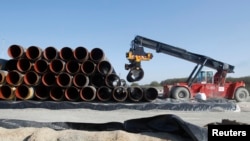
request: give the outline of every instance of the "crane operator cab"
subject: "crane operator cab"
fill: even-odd
[[[201,71],[200,71],[197,76],[196,83],[206,84],[209,83],[214,83],[214,78],[213,71],[205,70]]]

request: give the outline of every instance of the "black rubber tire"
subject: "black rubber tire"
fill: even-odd
[[[183,87],[178,87],[174,88],[172,95],[173,98],[176,99],[186,100],[190,98],[190,93],[187,88]]]
[[[234,97],[237,102],[244,102],[248,100],[249,94],[248,90],[245,88],[238,88],[235,93]]]

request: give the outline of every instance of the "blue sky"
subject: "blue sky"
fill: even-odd
[[[192,52],[202,54],[235,66],[235,73],[228,75],[233,77],[250,76],[250,1],[246,0],[142,0],[0,0],[0,46],[2,50],[0,53],[0,58],[9,59],[7,52],[8,47],[13,44],[19,44],[26,48],[32,45],[40,46],[43,49],[49,46],[54,46],[59,50],[63,47],[68,46],[73,49],[79,46],[84,46],[90,50],[96,47],[102,48],[111,63],[120,77],[125,79],[128,72],[124,68],[125,63],[129,63],[126,59],[125,54],[129,49],[131,40],[137,35],[139,35],[182,48]],[[169,78],[174,78],[185,77],[189,75],[195,64],[167,55],[155,52],[154,50],[146,49],[147,52],[151,52],[154,56],[152,60],[148,62],[142,62],[142,66],[145,72],[144,78],[137,83],[143,84],[147,84],[155,80],[159,82]]]

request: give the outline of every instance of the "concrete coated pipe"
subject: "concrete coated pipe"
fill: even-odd
[[[78,101],[80,98],[79,90],[80,91],[78,88],[71,86],[73,87],[69,87],[65,89],[65,98],[70,101]]]
[[[0,99],[8,100],[12,100],[15,99],[15,89],[17,89],[13,86],[8,85],[4,85],[0,87]]]
[[[97,65],[97,70],[100,74],[105,75],[107,75],[113,72],[113,68],[110,62],[105,60],[100,61]]]
[[[64,91],[66,91],[62,88],[57,86],[52,86],[54,87],[51,87],[49,94],[50,94],[50,98],[55,101],[60,101],[64,100],[65,94],[64,96]]]
[[[118,102],[122,102],[126,100],[128,96],[128,93],[126,88],[121,86],[117,86],[119,87],[116,87],[113,89],[112,96],[114,100]]]
[[[23,74],[22,74],[16,70],[12,70],[14,71],[9,71],[7,75],[6,76],[6,81],[9,85],[16,86],[21,85],[23,82]]]
[[[93,48],[90,52],[89,57],[90,59],[96,63],[97,63],[105,58],[105,55],[102,49],[98,48]]]
[[[23,79],[25,84],[29,86],[35,86],[39,84],[40,84],[40,79],[41,81],[40,76],[40,75],[34,71],[28,71],[28,72],[24,74]]]
[[[0,86],[6,83],[6,77],[8,73],[8,71],[0,70]]]
[[[50,98],[49,91],[49,87],[48,87],[44,85],[39,85],[35,86],[35,97],[40,100],[46,100]]]
[[[69,60],[68,62],[67,60],[66,67],[66,71],[71,74],[75,74],[79,72],[80,70],[80,63],[79,65],[78,61],[74,60]]]
[[[80,96],[83,101],[93,101],[96,97],[96,88],[93,86],[89,86],[91,85],[83,87],[80,91]]]
[[[65,67],[65,62],[63,60],[59,59],[55,59],[51,61],[49,65],[49,70],[54,73],[57,74],[63,71],[64,71]]]
[[[142,100],[144,95],[143,90],[141,87],[135,86],[131,86],[133,87],[129,87],[127,88],[128,94],[129,99],[134,102],[138,102]]]
[[[77,73],[77,74],[73,76],[73,82],[74,86],[79,88],[87,86],[89,83],[89,77],[87,76],[82,73]]]
[[[96,69],[96,64],[92,61],[88,60],[86,61],[82,63],[81,62],[80,68],[83,74],[84,73],[86,75],[90,75],[94,74],[94,73]]]
[[[23,100],[28,100],[33,98],[34,96],[34,88],[23,84],[21,85],[16,87],[15,94],[16,98]]]
[[[40,60],[36,60],[33,66],[34,66],[34,70],[38,73],[41,74],[45,73],[48,69],[49,64],[47,60],[43,59],[38,59]]]
[[[26,53],[25,53],[27,58],[30,60],[34,61],[39,59],[42,58],[42,49],[36,46],[31,46],[26,49]]]
[[[102,86],[98,88],[97,91],[97,96],[98,100],[103,101],[101,102],[105,102],[108,101],[112,99],[112,89],[106,86]]]
[[[59,74],[56,79],[56,84],[61,87],[66,87],[64,88],[69,87],[72,85],[72,77],[69,73],[63,72]]]
[[[150,88],[145,88],[143,89],[144,95],[144,100],[148,102],[154,101],[154,100],[158,98],[158,93],[157,89],[153,87],[148,87]]]
[[[112,74],[108,74],[105,78],[105,84],[109,87],[113,88],[119,86],[121,86],[121,82],[120,78],[117,74],[111,73]]]
[[[42,75],[42,84],[46,86],[54,86],[52,85],[56,84],[56,78],[54,73],[50,72],[46,72],[46,73]]]
[[[59,51],[59,55],[60,59],[65,60],[63,61],[67,61],[73,58],[73,50],[69,47],[64,47]]]
[[[33,66],[33,65],[30,60],[25,58],[20,58],[22,59],[18,59],[17,63],[17,67],[18,71],[22,72],[26,72],[31,70]]]
[[[24,57],[25,53],[25,50],[22,46],[14,44],[15,45],[11,45],[8,49],[8,56],[12,58],[12,59],[16,59],[19,58]]]
[[[58,52],[56,48],[51,46],[50,46],[46,48],[45,48],[43,52],[43,58],[49,61],[57,58],[58,56]]]
[[[18,59],[12,59],[8,60],[5,66],[6,70],[9,71],[17,70],[17,65]]]
[[[89,52],[88,52],[87,48],[80,46],[74,49],[76,50],[73,51],[73,55],[76,60],[80,62],[84,62],[84,61],[88,60],[89,56]]]

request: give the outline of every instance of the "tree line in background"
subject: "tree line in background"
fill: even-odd
[[[160,82],[154,81],[153,81],[149,84],[144,85],[146,86],[152,86],[157,87],[167,85],[169,85],[180,82],[184,82],[188,79],[186,78],[174,78],[170,79],[167,79]],[[246,76],[244,77],[237,77],[239,78],[228,77],[226,81],[229,82],[244,81],[246,85],[246,89],[250,92],[250,76]],[[132,83],[131,86],[138,86],[141,84],[137,83]]]

